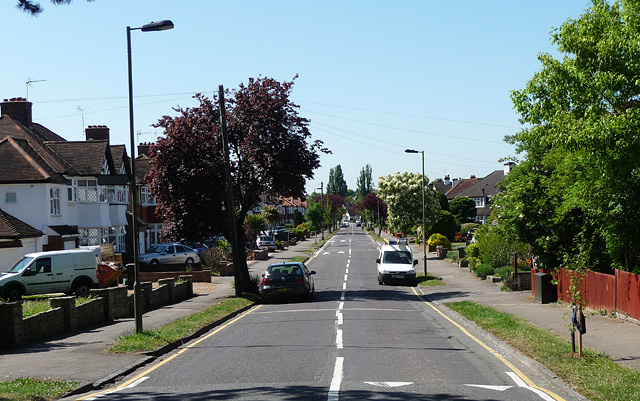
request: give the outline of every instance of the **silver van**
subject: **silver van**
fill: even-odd
[[[0,298],[12,301],[19,300],[24,295],[31,295],[53,293],[62,293],[69,294],[74,293],[78,296],[88,296],[91,288],[97,286],[97,259],[92,250],[65,250],[26,254],[5,273],[0,273]]]

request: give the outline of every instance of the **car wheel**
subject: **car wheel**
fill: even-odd
[[[91,286],[88,282],[84,281],[83,281],[76,285],[76,286],[74,291],[77,297],[85,297],[89,296],[91,288]]]
[[[192,258],[188,258],[185,263],[185,266],[188,268],[192,268],[194,263],[194,260]]]
[[[150,264],[150,265],[154,266],[158,266],[159,265],[159,261],[155,259],[151,261]]]
[[[12,285],[5,290],[4,297],[9,301],[14,302],[12,301],[17,301],[21,299],[23,295],[23,291],[20,287],[16,285]]]

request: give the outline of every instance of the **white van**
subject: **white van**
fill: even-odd
[[[92,250],[64,250],[27,254],[10,268],[8,272],[0,274],[0,298],[12,301],[20,299],[24,295],[31,295],[53,293],[61,293],[69,294],[74,293],[78,296],[88,296],[91,288],[97,286],[97,260]]]
[[[419,262],[413,259],[413,255],[409,245],[402,244],[388,244],[381,247],[379,255],[376,260],[378,273],[378,283],[381,285],[393,282],[407,282],[411,285],[417,285],[415,265]]]

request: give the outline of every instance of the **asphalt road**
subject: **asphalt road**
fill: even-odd
[[[376,277],[376,244],[360,229],[352,225],[339,231],[331,240],[307,265],[318,273],[315,278],[316,296],[310,303],[299,300],[260,305],[146,368],[139,371],[107,390],[77,399],[126,400],[355,400],[369,399],[390,400],[554,400],[572,399],[542,375],[497,353],[444,316],[411,286],[379,286]]]

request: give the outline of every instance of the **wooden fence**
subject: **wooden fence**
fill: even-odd
[[[615,269],[615,275],[587,271],[585,276],[573,270],[562,268],[558,272],[552,273],[557,282],[557,296],[559,301],[571,302],[571,297],[569,291],[572,277],[576,277],[579,290],[585,295],[586,306],[593,310],[605,310],[608,314],[612,311],[627,315],[640,321],[640,275]],[[535,296],[535,274],[543,271],[532,268],[531,273],[532,295]]]

